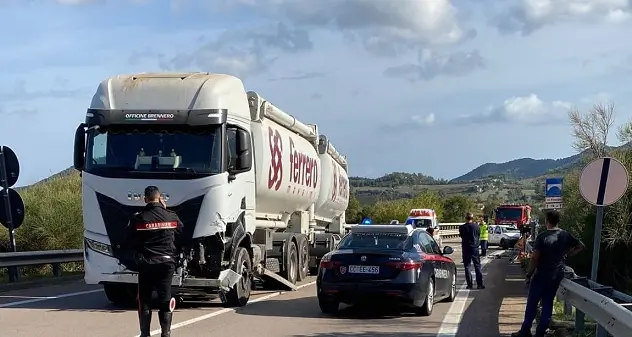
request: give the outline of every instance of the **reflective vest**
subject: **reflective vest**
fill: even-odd
[[[489,234],[488,229],[488,225],[485,223],[481,223],[480,226],[480,240],[487,240],[488,242]]]

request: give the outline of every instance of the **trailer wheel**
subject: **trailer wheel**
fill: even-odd
[[[252,274],[252,264],[248,250],[243,247],[236,247],[235,260],[232,267],[233,271],[242,275],[240,281],[236,283],[226,295],[226,305],[232,307],[241,307],[246,305],[251,295],[252,283],[251,272]]]
[[[304,237],[299,244],[299,266],[300,266],[298,274],[298,281],[302,281],[306,279],[310,271],[309,268],[309,257],[310,259],[309,253],[308,240]]]
[[[290,242],[286,260],[286,265],[281,275],[283,277],[287,280],[291,282],[292,284],[296,284],[298,276],[299,270],[299,266],[298,265],[299,261],[298,257],[298,253],[296,245],[294,242]]]

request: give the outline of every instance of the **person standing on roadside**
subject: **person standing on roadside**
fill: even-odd
[[[488,222],[488,216],[484,215],[486,216],[483,216],[483,220],[479,223],[480,229],[480,240],[481,256],[484,256],[483,257],[487,255],[488,243],[489,236],[488,227],[487,220]]]
[[[537,313],[538,305],[541,301],[541,313],[535,336],[544,337],[552,316],[554,299],[560,284],[564,277],[565,263],[566,256],[573,256],[585,248],[584,244],[569,233],[559,228],[560,216],[556,210],[546,212],[546,231],[538,235],[533,246],[533,251],[526,276],[529,287],[524,320],[520,331],[513,333],[511,337],[532,337],[531,328]]]
[[[461,239],[463,263],[465,271],[465,276],[468,290],[473,288],[473,283],[471,273],[471,266],[473,263],[476,278],[477,288],[480,289],[484,289],[483,279],[481,267],[479,251],[480,239],[480,230],[479,225],[473,222],[473,213],[467,213],[465,217],[466,222],[459,227],[459,235]]]
[[[171,297],[172,281],[176,267],[177,260],[176,256],[180,237],[183,229],[183,225],[176,213],[166,209],[166,205],[157,186],[147,186],[144,192],[145,208],[140,212],[134,214],[127,227],[127,234],[128,246],[132,248],[136,255],[138,271],[138,313],[140,329],[140,337],[149,337],[152,314],[150,305],[153,291],[157,290],[159,310],[158,316],[161,328],[161,337],[170,337],[170,331],[173,311],[176,303],[175,298]]]

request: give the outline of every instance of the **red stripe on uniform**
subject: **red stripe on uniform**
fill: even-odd
[[[177,221],[173,221],[171,222],[165,222],[145,223],[137,224],[136,226],[136,230],[153,230],[172,229],[176,229],[178,225]]]

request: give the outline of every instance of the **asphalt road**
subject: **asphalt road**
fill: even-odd
[[[367,337],[389,336],[408,337],[450,336],[465,337],[498,337],[498,313],[502,296],[503,265],[508,260],[490,258],[486,274],[486,289],[469,291],[461,288],[455,303],[436,303],[432,317],[418,317],[381,308],[344,307],[338,317],[325,316],[320,312],[315,295],[315,286],[313,277],[302,283],[302,288],[294,292],[256,291],[247,306],[236,310],[224,308],[217,301],[187,305],[177,309],[174,315],[172,336],[197,336],[220,335],[234,337],[261,337],[302,336],[325,337],[344,336]],[[123,309],[112,306],[99,287],[84,285],[81,281],[63,285],[0,293],[0,336],[31,337],[35,336],[60,337],[88,336],[101,337],[132,337],[138,334],[136,313],[131,309]],[[159,335],[157,318],[155,314],[152,324],[155,333]],[[458,263],[460,270],[458,284],[463,284],[462,264]],[[460,253],[457,249],[452,257],[460,263]],[[492,249],[493,254],[503,253]]]

